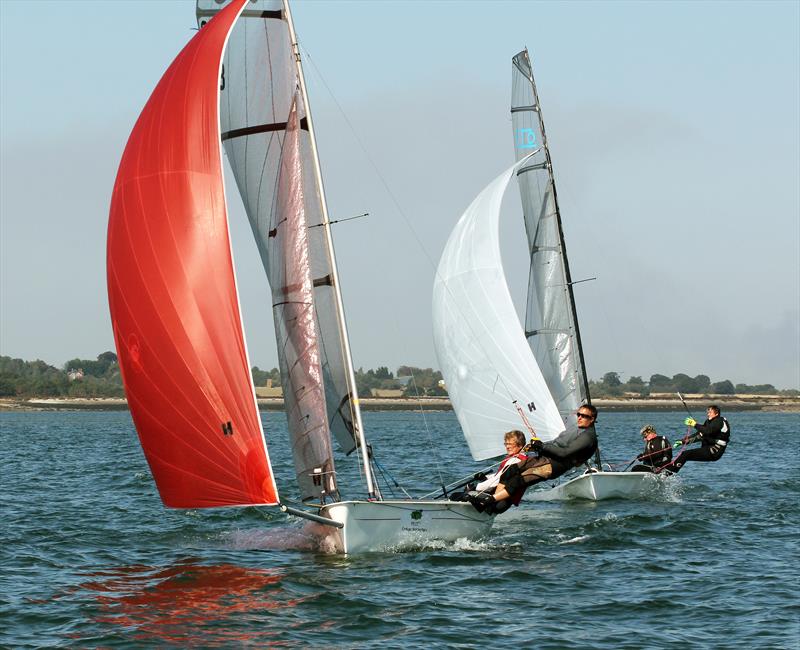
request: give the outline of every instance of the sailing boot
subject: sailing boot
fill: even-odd
[[[484,492],[477,493],[473,492],[467,493],[467,499],[479,513],[485,512],[491,512],[494,506],[495,501],[493,496]]]

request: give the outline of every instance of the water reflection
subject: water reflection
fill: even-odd
[[[208,565],[189,558],[167,568],[136,565],[89,573],[92,579],[80,584],[76,591],[90,592],[95,598],[100,610],[92,617],[95,623],[119,629],[121,634],[132,634],[137,641],[174,643],[182,645],[212,645],[246,641],[269,641],[283,632],[277,626],[253,625],[254,618],[267,618],[282,610],[295,607],[312,596],[295,597],[283,587],[284,571],[273,568],[254,568],[228,564]]]

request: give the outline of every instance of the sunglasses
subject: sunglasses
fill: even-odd
[[[590,414],[582,413],[578,412],[577,415],[578,418],[592,419],[594,417]]]

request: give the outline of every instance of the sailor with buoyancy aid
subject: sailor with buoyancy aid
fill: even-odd
[[[663,469],[677,473],[687,461],[712,462],[719,460],[726,450],[730,437],[731,429],[728,420],[721,416],[719,407],[715,405],[710,405],[707,410],[708,419],[702,424],[698,424],[692,417],[686,418],[685,425],[695,428],[695,433],[684,438],[679,444],[689,444],[697,441],[701,441],[701,447],[682,451],[675,460]]]
[[[502,461],[497,471],[479,483],[474,488],[476,492],[492,492],[504,481],[504,477],[511,468],[515,468],[529,460],[528,454],[523,449],[526,443],[524,434],[518,430],[513,430],[506,433],[504,437],[504,444],[509,455]],[[511,505],[518,506],[525,491],[523,487],[512,492],[505,507],[497,510],[498,513],[508,509]]]
[[[645,442],[645,449],[643,453],[638,455],[636,459],[642,462],[631,469],[632,472],[658,472],[672,460],[672,447],[669,441],[666,437],[659,435],[653,425],[647,424],[640,430],[640,434]]]
[[[493,513],[502,512],[510,507],[511,503],[518,504],[525,490],[530,486],[545,480],[554,479],[571,469],[584,463],[593,456],[597,448],[597,440],[594,424],[597,414],[597,409],[589,404],[580,406],[577,412],[577,427],[566,430],[550,442],[544,443],[536,438],[529,446],[538,456],[528,455],[527,460],[509,466],[503,474],[493,494],[486,492],[468,492],[468,499],[478,510]]]
[[[483,474],[476,474],[475,479],[481,481],[477,483],[470,483],[464,492],[450,495],[451,500],[460,501],[470,500],[470,495],[493,492],[501,482],[507,470],[513,466],[518,465],[528,460],[528,455],[522,450],[526,442],[524,434],[517,429],[504,433],[504,445],[508,454],[500,464],[496,472],[487,476]],[[506,510],[513,505],[518,506],[524,493],[524,488],[512,493],[502,506],[493,511],[496,515]]]

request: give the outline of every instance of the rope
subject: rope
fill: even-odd
[[[378,468],[382,475],[393,497],[395,496],[394,490],[392,488],[387,479],[387,476],[393,482],[394,486],[401,490],[406,497],[410,499],[414,498],[399,484],[399,483],[377,460],[373,455],[372,459],[375,464]]]
[[[392,487],[387,478],[387,474],[384,469],[373,456],[372,461],[375,465],[380,473],[380,476],[386,486],[390,492],[392,498],[396,498],[396,495]]]
[[[652,456],[656,456],[661,455],[667,451],[670,447],[666,447],[659,450],[646,454],[642,454],[638,455],[631,460],[624,464],[625,470],[631,465],[638,460],[644,460]],[[623,463],[616,464],[608,463],[609,467],[614,468],[623,466]],[[673,461],[668,461],[667,463],[661,466],[662,468],[671,463]]]
[[[530,424],[524,412],[518,404],[517,400],[513,400],[513,403],[523,422],[526,427],[531,435],[532,440],[539,440],[539,438],[532,426]]]

